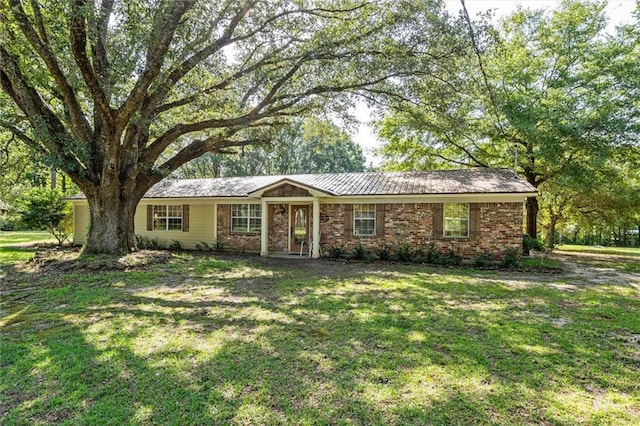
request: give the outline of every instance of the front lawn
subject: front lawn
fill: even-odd
[[[54,243],[55,239],[48,232],[31,231],[27,232],[7,231],[0,231],[0,265],[5,262],[5,264],[28,260],[33,256],[34,249],[21,247],[20,244],[37,242]],[[0,278],[2,275],[0,270],[0,272]]]
[[[46,232],[38,231],[27,231],[23,232],[17,231],[0,231],[0,246],[11,244],[27,243],[36,241],[55,242],[55,240],[52,235]]]
[[[427,268],[413,265],[355,264],[309,260],[209,257],[202,253],[176,254],[157,252],[117,259],[99,258],[80,263],[73,258],[57,262],[1,263],[2,278],[0,412],[4,424],[467,424],[636,424],[640,414],[640,292],[635,287],[615,282],[597,285],[576,282],[564,275],[530,275],[502,272]]]
[[[578,245],[574,245],[564,244],[556,247],[556,250],[567,252],[593,253],[600,254],[622,255],[627,256],[633,256],[640,257],[640,248],[634,247],[616,247],[600,246]]]

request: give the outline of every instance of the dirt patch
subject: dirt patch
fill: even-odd
[[[122,257],[112,256],[96,256],[80,257],[81,248],[77,247],[56,247],[54,248],[47,248],[35,252],[33,258],[28,261],[26,265],[27,269],[33,272],[53,273],[58,272],[91,271],[95,272],[106,271],[119,271],[144,268],[156,264],[164,264],[174,255],[170,252],[166,251],[152,251],[148,250],[132,253]]]
[[[628,285],[640,290],[640,274],[628,272],[620,269],[616,264],[625,263],[631,263],[640,264],[640,259],[636,257],[630,256],[599,254],[577,253],[570,253],[565,252],[552,254],[552,258],[562,263],[566,269],[565,275],[568,283],[580,285]]]

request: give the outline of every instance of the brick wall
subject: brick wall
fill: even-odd
[[[523,203],[471,203],[471,208],[477,211],[477,222],[469,238],[445,238],[440,235],[433,235],[434,204],[424,203],[390,203],[377,206],[375,219],[382,222],[384,226],[377,224],[376,236],[355,236],[352,231],[353,211],[353,204],[321,204],[320,212],[321,248],[325,254],[333,247],[341,246],[347,251],[352,251],[359,243],[372,252],[384,243],[392,247],[407,243],[414,248],[426,249],[432,244],[440,251],[444,252],[450,249],[457,254],[469,259],[481,253],[492,253],[497,259],[509,248],[520,249],[522,244]],[[260,252],[260,233],[232,233],[230,221],[231,205],[218,205],[218,219],[217,230],[218,240],[228,249],[252,252]],[[268,208],[269,226],[268,252],[285,252],[288,247],[289,206],[285,205],[285,213],[280,212],[281,204],[269,204]]]
[[[284,252],[288,250],[288,240],[289,206],[285,204],[270,204],[268,207],[269,224],[268,239],[268,248],[269,252]]]
[[[375,236],[355,236],[346,223],[352,220],[353,204],[331,204],[321,205],[320,219],[321,227],[321,243],[323,252],[327,253],[331,247],[341,246],[347,251],[351,251],[359,244],[372,251],[384,243],[394,247],[408,242],[413,248],[428,248],[432,242],[438,251],[452,250],[465,258],[471,258],[478,254],[488,252],[499,258],[508,248],[520,249],[522,243],[523,203],[475,203],[470,206],[478,210],[477,227],[469,238],[445,238],[433,233],[434,205],[425,203],[395,203],[377,207],[376,220],[383,220],[384,226],[378,225]]]
[[[222,244],[224,249],[251,252],[260,252],[261,241],[260,238],[260,233],[245,233],[231,232],[231,205],[225,204],[217,205],[217,216],[218,220],[217,227],[217,239],[218,243]]]

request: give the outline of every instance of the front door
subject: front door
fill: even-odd
[[[294,205],[292,208],[291,233],[291,251],[299,252],[301,248],[306,252],[308,252],[309,236],[309,213],[310,207],[307,205]]]

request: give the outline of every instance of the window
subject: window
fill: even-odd
[[[153,205],[153,230],[177,230],[181,231],[183,228],[183,205]]]
[[[232,232],[257,233],[261,231],[261,204],[233,204],[231,207],[231,228]]]
[[[444,218],[444,237],[469,237],[469,204],[461,203],[450,203],[448,204],[444,204],[443,214]]]
[[[375,235],[376,223],[376,208],[375,204],[356,204],[354,207],[354,234],[360,236],[371,236]]]

